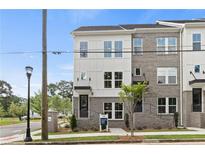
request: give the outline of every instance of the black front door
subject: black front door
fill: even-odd
[[[80,118],[88,118],[88,95],[80,95],[79,109],[80,113],[80,115],[79,113]]]
[[[193,102],[192,106],[193,112],[201,112],[202,110],[202,89],[200,88],[193,88],[192,92],[193,100],[192,104]]]

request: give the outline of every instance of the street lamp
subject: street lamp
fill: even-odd
[[[26,66],[25,68],[27,77],[28,79],[28,97],[27,112],[27,123],[26,138],[23,140],[26,142],[32,141],[31,135],[30,132],[30,79],[32,74],[33,68],[29,66]]]

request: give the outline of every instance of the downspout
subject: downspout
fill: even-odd
[[[182,127],[184,123],[183,120],[183,51],[182,53],[183,49],[182,47],[183,45],[182,41],[183,36],[182,38],[182,33],[184,29],[184,27],[180,28],[180,120],[181,118],[180,123],[180,124]]]

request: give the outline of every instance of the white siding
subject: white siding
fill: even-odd
[[[114,41],[122,41],[123,43],[123,50],[127,50],[126,51],[131,49],[131,35],[108,35],[104,36],[100,35],[102,36],[75,36],[74,39],[74,50],[78,52],[79,52],[80,46],[80,42],[83,41],[88,41],[88,57],[86,58],[80,58],[80,54],[75,52],[74,57],[74,86],[91,86],[92,88],[93,96],[91,97],[117,97],[120,90],[113,87],[108,89],[108,88],[104,89],[104,72],[115,72],[120,71],[118,72],[123,72],[123,83],[127,84],[131,84],[131,53],[124,53],[123,51],[123,57],[121,58],[115,58],[114,53],[112,53],[112,58],[104,58],[104,41],[112,41],[112,47],[114,52]],[[80,80],[80,72],[86,72],[87,74],[87,79],[84,81]],[[75,91],[74,93],[74,97],[77,97],[78,95]],[[97,52],[99,53],[89,53],[89,51]],[[79,78],[79,81],[77,81],[77,78]],[[89,81],[89,78],[91,78],[91,81]],[[113,77],[114,79],[114,75],[113,73]]]
[[[192,89],[191,85],[190,87],[189,85],[189,81],[194,80],[194,78],[190,73],[191,70],[194,74],[194,66],[196,65],[200,65],[200,69],[201,71],[200,73],[196,73],[195,75],[197,79],[205,79],[205,74],[203,74],[203,71],[205,71],[205,52],[203,51],[195,51],[191,52],[184,52],[183,55],[183,91],[187,91]],[[200,33],[201,35],[201,49],[204,50],[205,50],[205,25],[202,29],[202,27],[198,28],[185,28],[183,32],[182,45],[183,43],[183,50],[192,50],[192,34],[195,33]]]

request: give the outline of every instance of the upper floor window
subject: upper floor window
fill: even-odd
[[[111,57],[112,53],[112,41],[104,41],[104,57]]]
[[[157,68],[157,80],[158,84],[177,84],[177,68]]]
[[[156,48],[158,54],[170,54],[174,53],[175,55],[177,48],[177,38],[175,37],[164,37],[160,38],[156,38],[157,48],[157,50]]]
[[[121,88],[123,75],[122,72],[115,72],[115,88]]]
[[[135,68],[134,71],[134,76],[141,76],[141,68]]]
[[[195,65],[194,70],[195,73],[200,73],[200,65]]]
[[[143,39],[141,38],[133,38],[133,49],[134,55],[139,55],[143,54]]]
[[[86,80],[87,76],[86,78],[86,73],[85,72],[81,72],[80,78],[82,79],[80,80]]]
[[[104,72],[104,88],[112,88],[112,72]]]
[[[88,42],[80,42],[80,57],[87,57],[88,49]]]
[[[193,51],[200,51],[201,49],[201,34],[196,33],[192,35],[193,39],[192,37],[193,43]]]
[[[115,41],[115,57],[122,57],[122,49],[123,51],[122,47],[123,49],[122,45],[122,41]]]

